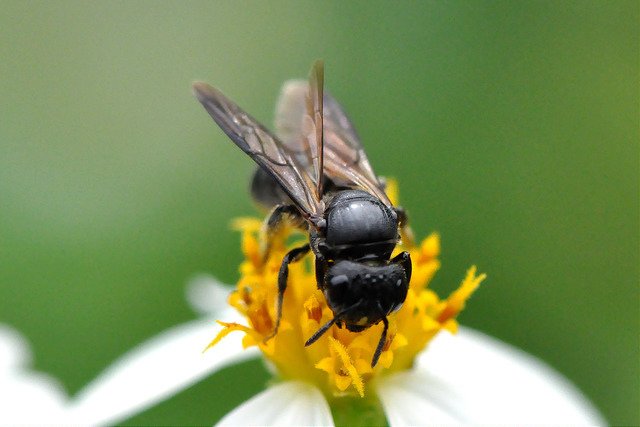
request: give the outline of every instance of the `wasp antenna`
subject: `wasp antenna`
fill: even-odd
[[[375,367],[378,361],[386,341],[387,334],[389,323],[386,317],[382,319],[384,326],[382,333],[371,362],[371,368]]]
[[[363,300],[361,300],[334,316],[331,320],[327,322],[310,337],[305,344],[305,347],[312,344],[316,341],[334,324],[344,316],[344,315],[360,306]]]
[[[305,346],[306,347],[312,344],[320,338],[337,320],[339,318],[336,316],[329,321],[327,322],[306,341]]]

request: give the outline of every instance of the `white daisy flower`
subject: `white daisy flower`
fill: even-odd
[[[598,412],[574,386],[545,364],[515,348],[468,328],[459,328],[457,335],[439,334],[430,342],[427,350],[418,354],[412,367],[389,375],[379,375],[365,380],[366,393],[379,399],[380,411],[391,426],[420,425],[442,423],[464,424],[468,423],[605,425],[605,421]],[[211,339],[213,318],[222,318],[239,324],[242,320],[238,314],[218,304],[229,291],[212,279],[199,278],[189,286],[188,298],[202,315],[201,319],[171,328],[130,351],[108,368],[74,398],[68,408],[70,421],[78,424],[107,425],[117,424],[199,381],[228,365],[260,356],[256,346],[244,349],[241,334],[231,334],[204,353],[200,349]],[[268,388],[241,405],[218,421],[218,425],[334,425],[334,418],[344,421],[344,414],[340,415],[340,399],[360,399],[358,394],[344,393],[340,396],[327,393],[327,382],[315,383],[306,378],[290,377]],[[308,363],[305,358],[296,363]]]
[[[439,267],[439,237],[433,234],[417,246],[402,248],[410,251],[413,264],[410,287],[404,306],[389,318],[389,330],[376,367],[370,363],[378,345],[382,324],[354,333],[334,325],[318,340],[305,348],[305,340],[333,316],[317,286],[310,258],[290,266],[289,282],[278,333],[271,337],[275,321],[276,280],[287,237],[273,247],[267,260],[261,255],[261,222],[256,219],[240,219],[235,225],[242,231],[244,259],[235,291],[231,292],[211,278],[201,277],[189,284],[187,297],[201,318],[167,330],[126,353],[70,400],[54,379],[28,370],[29,352],[24,340],[15,332],[0,325],[0,424],[41,424],[116,425],[229,365],[262,356],[278,381],[217,421],[221,425],[311,425],[360,424],[402,426],[406,425],[488,423],[604,425],[602,416],[575,387],[539,360],[472,329],[458,328],[456,317],[484,277],[471,268],[458,289],[445,299],[440,299],[427,285]]]
[[[31,352],[27,342],[18,332],[6,325],[0,324],[0,425],[37,424],[56,424],[65,421],[67,395],[57,380],[46,374],[35,372],[30,369],[31,359]]]

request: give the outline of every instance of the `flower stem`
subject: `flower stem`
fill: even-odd
[[[366,398],[352,397],[342,397],[331,400],[330,405],[334,420],[335,426],[387,426],[388,424],[381,405],[378,399],[374,396],[367,396]]]

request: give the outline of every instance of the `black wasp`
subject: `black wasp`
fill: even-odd
[[[333,97],[323,91],[324,70],[322,61],[317,61],[311,70],[309,82],[293,81],[285,85],[278,103],[276,117],[277,137],[220,92],[206,83],[198,82],[193,85],[195,95],[214,120],[233,142],[258,164],[251,186],[252,196],[271,211],[266,221],[268,252],[269,243],[285,220],[309,233],[309,243],[288,252],[282,262],[278,278],[277,320],[272,336],[276,335],[281,318],[283,298],[287,286],[288,264],[299,260],[311,250],[314,254],[317,285],[324,295],[334,317],[309,338],[305,345],[311,345],[334,324],[354,332],[359,332],[382,321],[384,328],[371,362],[375,366],[385,343],[388,329],[387,316],[400,308],[406,298],[411,272],[411,261],[408,251],[391,258],[392,252],[402,236],[409,241],[411,235],[404,210],[393,206],[385,192],[384,184],[374,173],[355,130],[343,110]]]

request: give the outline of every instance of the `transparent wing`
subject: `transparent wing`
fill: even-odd
[[[297,154],[292,152],[263,126],[232,101],[227,98],[218,90],[203,82],[197,82],[193,84],[194,93],[212,118],[235,144],[246,153],[260,166],[274,177],[306,218],[318,218],[321,213],[321,199],[316,195],[317,187],[305,164],[300,162]]]
[[[324,153],[323,146],[323,107],[324,65],[322,61],[317,60],[312,67],[309,78],[309,88],[306,98],[306,115],[303,119],[303,131],[305,131],[306,146],[311,154],[311,163],[313,166],[313,178],[316,184],[316,192],[318,199],[322,198],[323,157]]]
[[[305,152],[303,143],[304,133],[302,128],[303,124],[303,118],[306,113],[306,99],[308,91],[308,82],[303,80],[289,80],[283,86],[276,107],[276,111],[275,124],[276,134],[290,152],[294,153],[304,162],[310,162],[309,158]]]
[[[322,130],[323,126],[323,84],[324,76],[323,65],[322,61],[316,61],[311,70],[308,81],[298,80],[287,82],[283,87],[276,108],[276,133],[285,146],[308,171],[312,178],[316,188],[316,193],[320,199],[322,194],[323,146]]]
[[[323,139],[324,143],[323,152],[323,173],[339,186],[358,187],[373,194],[389,206],[392,205],[385,192],[383,186],[372,169],[356,131],[339,104],[329,93],[323,92]],[[305,133],[305,102],[309,87],[307,82],[300,80],[293,80],[285,83],[281,92],[276,111],[276,130],[281,139],[290,151],[296,153],[301,162],[311,163],[309,157],[304,154],[306,142]]]
[[[392,205],[370,163],[354,127],[337,101],[329,93],[324,94],[324,129],[323,133],[324,145],[324,172],[332,181],[339,185],[356,186],[361,188],[376,196],[388,206]]]

